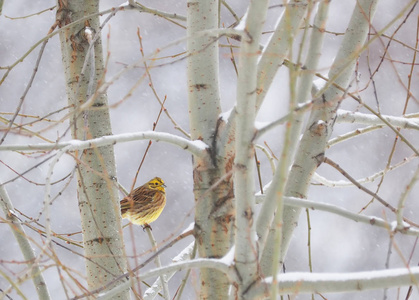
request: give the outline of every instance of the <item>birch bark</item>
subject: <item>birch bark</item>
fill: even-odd
[[[123,244],[118,193],[113,182],[116,177],[116,170],[114,157],[113,146],[109,145],[104,147],[88,149],[81,152],[76,152],[78,181],[78,200],[82,224],[83,240],[86,259],[86,270],[89,290],[101,287],[126,271],[126,263],[123,253]],[[74,25],[60,33],[61,48],[67,85],[68,103],[72,106],[71,131],[73,138],[81,140],[96,138],[112,134],[106,94],[93,95],[102,80],[103,83],[104,70],[102,48],[100,36],[94,44],[91,55],[88,53],[89,41],[99,29],[99,19],[97,15],[84,23]],[[91,0],[85,1],[75,0],[73,1],[60,1],[59,5],[66,16],[65,22],[70,23],[85,16],[98,12],[99,0]],[[79,109],[91,95],[93,100],[86,110]],[[115,299],[127,299],[129,295],[127,289],[119,294]],[[88,61],[86,71],[82,73],[83,64]]]
[[[206,30],[218,30],[219,23],[219,2],[215,0],[187,1],[187,31],[188,39],[187,43],[188,53],[187,69],[188,81],[188,99],[191,140],[201,140],[211,147],[203,157],[193,156],[195,209],[195,235],[199,256],[207,258],[221,258],[227,253],[232,244],[232,227],[234,223],[233,188],[231,172],[233,157],[231,152],[224,155],[219,155],[219,151],[224,145],[218,145],[219,135],[224,126],[223,120],[219,118],[221,108],[219,92],[218,71],[219,66],[218,39],[197,33]],[[201,272],[201,299],[226,299],[230,284],[226,275],[214,269],[204,268]]]

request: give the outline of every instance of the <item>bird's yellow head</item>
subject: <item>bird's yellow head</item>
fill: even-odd
[[[157,177],[155,177],[147,183],[148,188],[153,190],[157,190],[162,192],[165,193],[165,189],[166,185],[165,185],[163,180],[161,178]]]

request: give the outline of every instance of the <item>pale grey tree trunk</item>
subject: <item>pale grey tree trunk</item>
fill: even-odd
[[[240,49],[239,74],[238,78],[235,126],[236,151],[234,175],[235,185],[236,209],[235,238],[235,264],[241,280],[238,290],[239,297],[248,299],[245,295],[248,290],[260,277],[258,270],[258,251],[256,241],[255,218],[255,187],[254,146],[257,91],[257,65],[260,51],[259,44],[266,16],[268,1],[255,0],[250,2]]]
[[[102,147],[90,149],[75,153],[77,160],[78,190],[78,199],[82,225],[84,252],[86,259],[86,271],[89,290],[104,286],[114,278],[126,271],[126,263],[124,253],[118,194],[114,184],[116,177],[116,171],[113,146]],[[73,138],[81,140],[95,138],[112,134],[106,94],[94,94],[100,82],[103,81],[104,70],[102,48],[100,36],[93,45],[92,54],[88,54],[89,40],[99,29],[99,15],[79,23],[59,33],[67,86],[68,103],[72,106],[71,131]],[[64,17],[61,25],[74,22],[83,17],[98,12],[99,0],[93,0],[85,1],[73,0],[68,2],[68,6],[61,6]],[[128,298],[128,291],[123,291],[116,298],[124,299]],[[87,68],[82,75],[82,68],[87,59]],[[86,106],[88,98],[93,100]]]
[[[219,155],[225,145],[219,144],[219,137],[224,127],[224,122],[220,119],[221,107],[219,92],[218,71],[219,60],[218,55],[218,39],[201,34],[204,30],[218,30],[218,0],[213,0],[187,1],[187,6],[188,63],[188,97],[191,134],[192,140],[201,140],[211,147],[206,156],[201,158],[193,157],[194,179],[194,189],[196,209],[195,214],[195,236],[200,257],[219,258],[225,255],[232,245],[232,227],[234,223],[233,191],[232,174],[226,176],[232,169],[233,156],[229,152]],[[225,274],[213,269],[201,269],[201,299],[226,299],[229,287],[229,282]]]

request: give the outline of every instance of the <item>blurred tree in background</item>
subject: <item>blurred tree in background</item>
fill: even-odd
[[[419,170],[417,163],[419,122],[416,59],[419,38],[418,1],[364,0],[342,1],[196,1],[155,3],[151,1],[117,3],[109,1],[58,0],[59,3],[0,1],[0,63],[1,173],[2,241],[0,267],[0,292],[2,298],[45,299],[151,299],[159,296],[168,299],[276,299],[281,297],[323,299],[331,298],[336,299],[411,298],[418,297],[419,261],[416,245],[419,234],[416,199]],[[163,177],[167,185],[167,206],[151,230],[121,222],[119,201],[125,194],[155,176]]]

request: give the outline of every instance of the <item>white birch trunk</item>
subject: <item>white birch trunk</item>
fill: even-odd
[[[76,152],[78,163],[78,198],[82,224],[83,241],[86,259],[86,271],[89,290],[104,286],[114,278],[126,271],[126,263],[123,253],[123,243],[118,193],[114,185],[116,174],[113,146],[108,146],[84,150],[83,152]],[[99,17],[88,19],[88,23],[79,23],[60,33],[61,47],[67,84],[68,104],[74,106],[72,110],[74,114],[71,119],[71,130],[73,138],[81,140],[100,137],[112,134],[106,94],[98,94],[89,107],[83,111],[79,111],[79,108],[96,89],[99,81],[103,79],[103,56],[100,36],[95,43],[92,55],[87,54],[89,44],[85,37],[87,25],[95,30],[99,29]],[[73,22],[87,15],[98,12],[99,1],[95,0],[83,1],[68,1],[68,11],[72,13],[69,21]],[[128,291],[123,291],[115,299],[128,299]],[[86,59],[89,60],[85,74],[80,74]]]
[[[258,269],[258,251],[256,243],[256,235],[254,217],[255,213],[254,180],[255,176],[254,169],[254,148],[255,126],[257,90],[257,64],[260,52],[259,47],[259,43],[266,16],[268,1],[251,1],[247,16],[240,50],[239,73],[237,89],[236,118],[236,151],[234,175],[235,185],[236,212],[235,235],[235,264],[241,281],[238,288],[238,294],[240,298],[246,299],[246,293],[251,286],[259,278]]]
[[[187,16],[188,80],[188,100],[191,136],[192,140],[203,140],[210,148],[204,157],[193,157],[194,179],[194,191],[196,208],[195,213],[195,236],[200,257],[213,258],[220,258],[226,254],[232,245],[232,227],[234,223],[232,175],[223,176],[231,171],[233,157],[229,155],[221,156],[217,152],[225,146],[216,144],[224,124],[219,118],[221,111],[218,77],[219,60],[218,40],[198,33],[205,30],[218,30],[218,1],[214,0],[187,1]],[[204,268],[201,272],[201,299],[226,299],[230,283],[225,274],[214,269]]]

